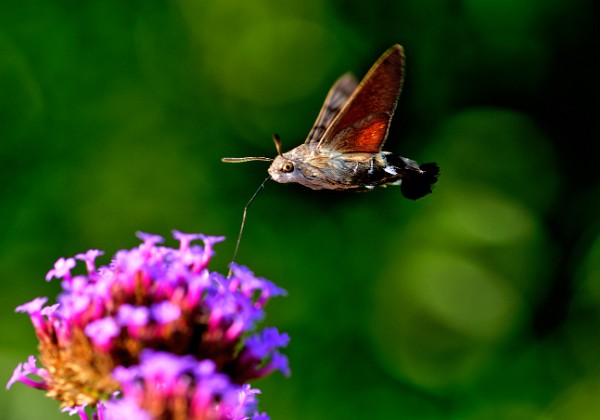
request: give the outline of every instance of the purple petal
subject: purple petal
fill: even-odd
[[[256,403],[256,399],[255,395],[257,394],[261,394],[261,391],[258,389],[254,389],[248,384],[244,384],[240,390],[238,392],[239,396],[238,397],[240,401],[244,404],[254,404]]]
[[[118,268],[131,275],[142,268],[146,262],[147,258],[137,249],[129,251],[125,250],[121,250],[116,253],[114,259],[114,263],[116,268]],[[125,279],[121,276],[114,280],[123,280]],[[131,278],[127,277],[127,280],[132,280]]]
[[[48,298],[44,297],[38,297],[29,302],[26,303],[19,306],[15,309],[15,312],[26,313],[31,314],[39,312],[45,303],[47,302]]]
[[[63,305],[63,313],[68,317],[74,317],[80,314],[85,312],[89,309],[91,297],[87,295],[72,295],[61,296],[61,302]]]
[[[104,420],[121,420],[126,419],[147,420],[151,420],[151,416],[145,411],[140,408],[135,402],[128,398],[117,400],[109,400],[104,405]]]
[[[10,389],[15,382],[20,381],[23,376],[26,376],[23,372],[23,363],[19,363],[16,368],[15,368],[11,377],[7,383],[6,388],[6,390]]]
[[[200,240],[201,238],[205,245],[205,247],[209,247],[212,248],[212,246],[216,243],[217,243],[221,242],[225,240],[225,236],[212,236],[200,234]]]
[[[65,413],[65,412],[69,414],[69,416],[78,415],[79,415],[81,420],[88,420],[88,417],[85,411],[85,405],[80,405],[82,406],[69,407],[65,407],[61,409],[61,412]]]
[[[72,258],[68,258],[66,259],[61,257],[60,259],[55,262],[54,268],[49,271],[46,276],[46,281],[50,281],[53,278],[70,278],[70,270],[75,267],[75,260]]]
[[[123,304],[119,309],[117,316],[117,320],[120,325],[125,326],[131,326],[138,327],[147,325],[150,315],[150,310],[146,307],[139,306],[135,306],[128,304]]]
[[[216,367],[215,363],[211,360],[207,359],[208,360],[203,360],[199,362],[195,368],[195,371],[198,376],[202,377],[211,375],[215,372],[216,368]]]
[[[162,380],[172,381],[182,373],[193,368],[197,362],[192,356],[186,356],[182,357],[174,355],[170,353],[162,352],[156,352],[148,350],[142,353],[141,356],[140,370],[145,378],[151,379],[162,378]]]
[[[104,255],[104,252],[96,249],[91,249],[84,253],[78,254],[74,257],[85,262],[87,271],[91,274],[95,271],[95,259],[99,256]]]
[[[152,305],[151,310],[153,317],[159,324],[163,324],[177,320],[181,315],[181,309],[175,305],[168,301],[164,301]]]
[[[291,371],[289,367],[289,362],[288,357],[278,352],[273,352],[269,366],[273,370],[279,370],[284,376],[288,377],[291,375]]]
[[[224,396],[220,409],[220,414],[228,419],[243,420],[250,418],[246,415],[251,411],[254,410],[257,404],[256,394],[260,394],[259,389],[252,389],[249,384],[245,384]]]
[[[40,370],[36,367],[37,362],[36,358],[32,355],[30,355],[27,360],[27,361],[23,363],[23,370],[25,374],[33,373],[34,374],[38,374]]]
[[[201,256],[194,264],[192,270],[194,272],[198,272],[205,268],[210,260],[214,253],[213,248],[213,244],[223,241],[226,238],[222,236],[219,237],[215,236],[211,236],[201,235],[201,238],[204,243],[204,250]]]
[[[92,341],[96,345],[106,351],[112,339],[120,334],[120,328],[115,319],[111,317],[106,317],[92,322],[85,327],[85,333]]]
[[[58,303],[56,304],[50,305],[50,306],[42,308],[42,311],[41,309],[40,314],[47,317],[51,317],[58,309],[60,306],[60,304]]]
[[[133,384],[139,373],[139,366],[134,366],[127,368],[122,366],[118,366],[112,371],[111,376],[123,386]]]
[[[287,291],[277,286],[273,283],[263,278],[256,277],[253,272],[244,266],[241,266],[235,263],[231,263],[230,267],[233,273],[233,278],[239,282],[240,288],[244,294],[250,297],[255,290],[260,290],[260,298],[258,302],[259,306],[263,306],[270,297],[283,296],[287,295]]]
[[[13,373],[6,386],[7,391],[15,382],[19,381],[26,385],[36,389],[47,390],[47,385],[45,381],[49,373],[44,369],[38,369],[36,366],[36,360],[34,356],[29,356],[27,362],[18,364]],[[32,374],[42,377],[43,381],[35,381],[26,376]]]
[[[137,231],[136,236],[142,240],[146,246],[155,246],[155,245],[163,242],[164,238],[158,235],[151,234],[142,232],[138,232]]]
[[[248,338],[246,342],[246,345],[249,351],[257,358],[261,359],[269,355],[272,350],[276,348],[286,347],[289,342],[289,336],[285,333],[279,333],[276,328],[272,327],[273,328],[266,328],[261,332]]]
[[[184,233],[177,230],[173,230],[172,233],[174,238],[180,242],[180,251],[184,251],[188,249],[191,242],[202,238],[202,235],[194,233]]]

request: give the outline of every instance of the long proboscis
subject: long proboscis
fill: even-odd
[[[236,260],[240,245],[242,236],[244,229],[246,221],[247,213],[250,206],[253,202],[258,194],[264,187],[267,181],[271,179],[269,175],[265,180],[264,179],[252,196],[244,208],[243,213],[242,220],[234,252],[231,263],[233,264]],[[229,272],[228,273],[228,277],[231,277],[232,273],[232,269],[230,264]]]
[[[259,186],[246,205],[243,210],[242,220],[234,252],[231,263],[235,263],[239,249],[246,221],[247,213],[250,206],[253,202],[260,191],[271,177],[269,175]],[[226,157],[221,159],[222,162],[227,163],[240,163],[252,161],[267,161],[271,162],[275,159],[266,157],[250,157],[230,158]],[[279,156],[282,156],[281,140],[277,134],[273,134],[273,140]],[[232,273],[231,265],[228,273],[228,277],[231,277]]]

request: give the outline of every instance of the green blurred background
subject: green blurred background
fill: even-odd
[[[590,0],[555,0],[247,1],[59,1],[5,0],[0,7],[0,268],[1,281],[0,348],[1,380],[7,381],[16,364],[35,351],[36,342],[27,316],[13,313],[14,307],[39,295],[55,297],[58,285],[43,280],[56,259],[94,248],[105,249],[104,264],[117,249],[138,245],[134,233],[141,230],[169,237],[171,229],[227,236],[230,240],[218,246],[212,269],[224,272],[232,254],[243,207],[265,175],[268,164],[222,165],[221,156],[274,156],[271,133],[279,132],[286,150],[303,142],[334,79],[350,69],[361,78],[378,56],[396,42],[405,46],[408,74],[386,149],[423,162],[437,160],[443,172],[434,194],[416,202],[404,200],[396,187],[365,194],[316,192],[297,185],[268,184],[251,209],[238,261],[289,290],[289,296],[271,302],[266,322],[290,333],[291,379],[276,375],[254,384],[263,391],[260,408],[276,419],[600,419],[600,230],[598,157],[598,4]],[[1,419],[67,419],[43,394],[18,384],[0,395]]]

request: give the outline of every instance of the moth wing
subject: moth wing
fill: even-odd
[[[333,120],[344,106],[358,85],[356,78],[351,73],[346,73],[337,80],[329,91],[315,123],[314,124],[304,144],[318,143],[322,138],[327,129]]]
[[[404,73],[404,55],[402,46],[394,45],[383,54],[371,68],[342,108],[337,114],[323,135],[318,144],[318,148],[326,148],[342,153],[362,152],[373,153],[380,152],[387,136],[391,120],[402,88]]]

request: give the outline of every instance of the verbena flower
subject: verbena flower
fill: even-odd
[[[143,242],[138,248],[118,251],[109,265],[96,269],[95,260],[103,252],[91,250],[74,258],[60,258],[47,275],[45,280],[61,279],[62,290],[55,304],[46,306],[47,298],[37,298],[15,309],[29,314],[39,341],[39,357],[42,367],[38,368],[34,356],[17,366],[6,388],[18,381],[34,388],[45,390],[47,395],[60,401],[62,409],[86,418],[85,407],[96,407],[96,414],[102,418],[195,419],[268,419],[267,415],[256,412],[256,394],[260,393],[246,383],[277,370],[289,376],[288,360],[278,350],[288,344],[289,337],[273,328],[256,331],[256,323],[264,318],[264,306],[271,297],[285,295],[285,291],[267,280],[255,276],[247,268],[232,264],[230,277],[209,271],[207,266],[213,253],[213,245],[224,238],[175,232],[174,237],[181,243],[178,249],[158,245],[164,240],[157,235],[139,234]],[[82,275],[71,274],[78,260],[85,263],[87,273]],[[202,239],[204,246],[191,243]]]

